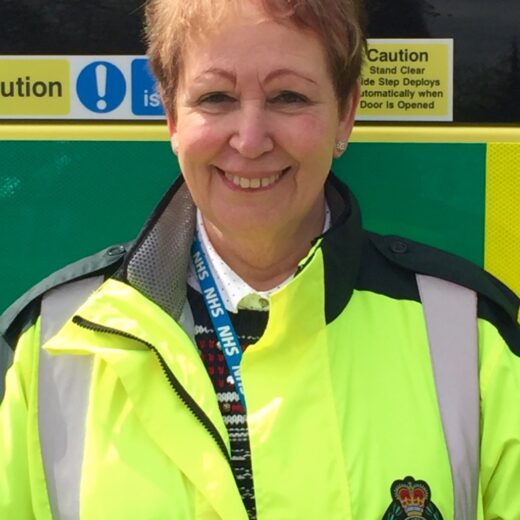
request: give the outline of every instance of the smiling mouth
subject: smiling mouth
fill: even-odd
[[[268,177],[256,178],[243,177],[222,170],[218,168],[217,169],[225,178],[234,184],[234,185],[243,189],[248,189],[253,190],[270,187],[277,183],[281,177],[289,171],[291,167],[287,167],[281,171]]]

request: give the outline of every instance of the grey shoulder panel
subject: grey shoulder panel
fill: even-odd
[[[0,403],[2,402],[5,390],[5,374],[7,370],[11,365],[13,361],[13,357],[14,353],[2,336],[0,336]]]
[[[52,289],[70,281],[105,273],[109,277],[118,267],[131,244],[130,242],[109,247],[95,254],[70,264],[47,277],[34,286],[11,305],[0,317],[0,335],[5,343],[14,348],[13,337],[17,336],[31,324],[38,315],[38,311],[33,312],[31,308],[40,301],[42,295]],[[4,349],[4,345],[0,345],[0,349]]]

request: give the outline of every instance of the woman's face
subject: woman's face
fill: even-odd
[[[314,219],[323,219],[323,186],[330,167],[337,140],[346,141],[351,131],[358,94],[356,90],[341,118],[322,43],[314,34],[270,19],[252,3],[245,2],[240,13],[231,13],[218,28],[187,44],[180,84],[177,92],[176,119],[168,120],[172,146],[178,155],[182,172],[194,200],[206,222],[217,228],[224,236],[229,233],[237,237],[244,234],[284,232],[315,224]]]

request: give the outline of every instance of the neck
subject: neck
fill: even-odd
[[[295,272],[300,261],[306,256],[310,249],[312,240],[322,233],[325,219],[325,203],[324,198],[304,220],[295,225],[291,223],[285,223],[274,229],[267,230],[263,229],[242,235],[234,233],[224,233],[211,222],[203,218],[205,227],[208,237],[216,251],[229,267],[249,285],[256,290],[263,291],[272,289],[284,281]]]

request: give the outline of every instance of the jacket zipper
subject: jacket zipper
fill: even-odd
[[[231,465],[231,460],[224,442],[219,432],[209,418],[180,383],[170,369],[157,349],[151,344],[131,334],[95,323],[76,315],[72,320],[75,324],[85,329],[97,332],[111,334],[124,337],[141,343],[154,352],[162,368],[164,374],[170,386],[189,410],[202,425],[214,440],[223,454],[227,461]]]

